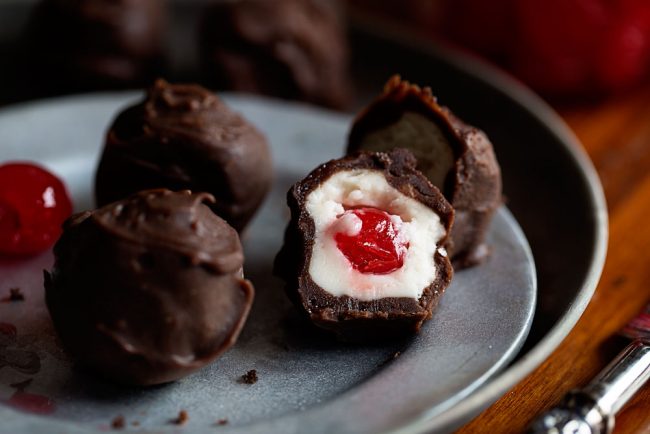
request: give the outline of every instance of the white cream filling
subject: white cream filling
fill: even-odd
[[[390,297],[420,298],[424,289],[432,283],[436,276],[434,256],[445,230],[437,214],[421,203],[403,194],[389,184],[379,170],[356,169],[337,172],[307,196],[306,209],[313,220],[315,227],[315,239],[309,269],[310,276],[315,283],[330,294],[337,297],[345,295],[364,301],[369,301]],[[403,240],[409,244],[402,267],[388,274],[361,273],[353,267],[337,246],[334,235],[340,231],[355,236],[361,229],[361,220],[352,214],[348,214],[339,219],[348,207],[373,207],[391,213],[393,222]]]

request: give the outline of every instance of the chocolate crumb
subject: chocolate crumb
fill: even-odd
[[[254,368],[253,370],[249,370],[246,374],[242,375],[241,379],[243,383],[248,384],[255,384],[258,380],[257,372]]]
[[[227,425],[229,422],[227,418],[223,418],[216,421],[216,425],[221,426]]]
[[[14,287],[16,288],[10,288],[9,291],[9,295],[1,300],[4,302],[15,302],[24,301],[25,299],[24,295],[19,287]]]
[[[112,429],[117,430],[119,430],[124,429],[126,424],[125,419],[122,415],[119,415],[112,420],[111,425]]]
[[[179,425],[183,425],[189,420],[189,416],[186,410],[181,410],[176,418],[171,421],[174,424]]]

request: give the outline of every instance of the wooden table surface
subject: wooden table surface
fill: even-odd
[[[650,84],[625,95],[596,105],[577,108],[556,108],[580,139],[599,173],[608,203],[610,236],[606,262],[601,279],[591,303],[576,326],[554,353],[536,370],[493,405],[457,433],[522,433],[537,414],[558,403],[568,390],[587,384],[628,342],[615,336],[617,331],[641,310],[650,300],[650,195]],[[615,434],[650,433],[650,383],[626,406],[616,419]]]

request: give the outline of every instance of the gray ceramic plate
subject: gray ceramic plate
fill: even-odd
[[[415,82],[430,84],[443,103],[453,108],[463,119],[485,130],[492,139],[502,167],[508,206],[525,233],[532,250],[537,270],[537,306],[530,332],[519,355],[509,366],[474,392],[435,416],[412,419],[397,431],[407,433],[448,431],[466,422],[492,403],[544,361],[574,326],[591,298],[604,263],[607,241],[607,215],[602,188],[592,165],[567,127],[550,108],[528,90],[494,69],[454,52],[432,46],[430,41],[417,39],[410,34],[382,23],[363,21],[356,17],[351,30],[353,69],[359,107],[366,104],[381,88],[387,77],[396,72]],[[0,58],[8,63],[0,71],[0,104],[28,97],[31,83],[25,83],[20,74],[11,74],[11,55],[33,0],[0,0]],[[204,0],[187,1],[171,0],[174,20],[170,49],[173,68],[168,73],[171,80],[198,81],[195,24]],[[0,143],[0,149],[6,148],[8,143]],[[7,394],[1,391],[0,400]]]
[[[182,408],[188,410],[191,420],[182,428],[192,433],[215,432],[215,422],[224,417],[230,422],[218,430],[247,433],[340,432],[371,433],[398,429],[445,412],[503,368],[521,348],[532,321],[536,296],[536,277],[531,252],[518,224],[504,207],[498,212],[488,236],[494,252],[486,264],[458,273],[434,317],[412,341],[376,346],[354,346],[340,344],[306,326],[285,299],[281,282],[272,277],[270,269],[275,252],[279,249],[288,215],[284,198],[288,187],[321,162],[340,156],[351,117],[299,105],[252,97],[229,95],[226,100],[260,127],[270,138],[277,173],[272,193],[244,237],[247,276],[255,283],[258,296],[249,320],[236,346],[218,361],[198,373],[176,383],[148,389],[126,389],[107,384],[75,369],[57,344],[43,301],[41,270],[52,266],[50,252],[25,262],[0,263],[0,290],[18,286],[26,295],[26,303],[0,303],[0,322],[5,323],[0,341],[0,373],[0,400],[32,404],[41,416],[27,415],[0,405],[0,433],[84,433],[107,429],[115,416],[124,415],[129,429],[151,432],[179,432],[179,428],[169,423]],[[99,94],[20,105],[0,112],[0,160],[35,159],[63,177],[70,188],[77,210],[92,206],[92,177],[106,126],[119,108],[138,97],[133,94]],[[256,369],[260,380],[252,386],[237,381],[249,369]],[[7,323],[17,328],[17,338],[11,338]],[[15,386],[31,378],[29,385]]]

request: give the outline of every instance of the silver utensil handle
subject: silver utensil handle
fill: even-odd
[[[610,433],[614,426],[614,416],[650,378],[650,345],[637,339],[629,345],[588,385],[583,389],[570,392],[560,405],[544,414],[533,423],[528,432],[532,434],[601,434]]]

